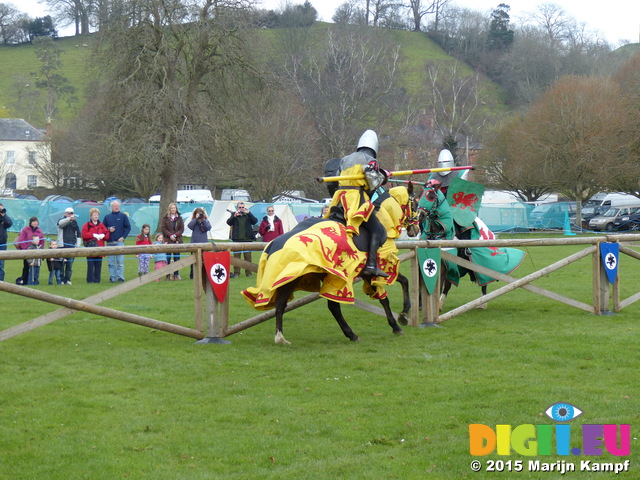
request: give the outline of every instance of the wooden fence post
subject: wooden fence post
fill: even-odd
[[[601,248],[602,242],[598,242],[596,251],[593,253],[592,262],[593,288],[593,294],[594,310],[596,315],[611,315],[612,313],[609,309],[609,298],[610,300],[609,283],[606,271],[601,258]]]
[[[420,316],[419,312],[420,306],[420,284],[421,286],[419,265],[416,248],[411,250],[412,256],[410,257],[410,280],[409,291],[412,307],[410,315],[410,325],[415,327],[419,325]]]
[[[196,342],[198,344],[229,344],[231,342],[222,338],[228,326],[228,314],[229,294],[228,290],[224,302],[220,303],[214,293],[211,284],[207,281],[205,284],[206,308],[206,334],[204,338]]]

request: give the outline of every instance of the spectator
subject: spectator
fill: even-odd
[[[44,248],[45,241],[43,232],[39,227],[39,222],[38,218],[34,216],[29,219],[29,224],[22,229],[15,242],[17,248],[21,250],[27,250],[32,242],[34,237],[38,237],[38,243],[40,248]],[[21,277],[18,277],[16,283],[23,285],[28,284],[29,278],[29,266],[30,261],[24,258],[23,263],[23,268]]]
[[[127,215],[120,211],[121,203],[117,200],[111,201],[111,212],[104,217],[103,222],[109,233],[109,239],[107,243],[108,246],[124,246],[125,240],[130,232],[131,228],[129,220]],[[109,283],[121,282],[125,282],[124,273],[124,254],[108,256]]]
[[[275,238],[276,238],[284,233],[283,224],[282,220],[275,214],[273,205],[267,208],[267,215],[263,217],[263,218],[259,227],[259,234],[261,235],[264,242],[269,242]]]
[[[208,233],[211,229],[211,224],[204,209],[198,206],[192,213],[191,219],[187,226],[192,232],[191,243],[204,243],[208,242]],[[190,278],[193,279],[193,263],[190,270]]]
[[[0,203],[0,250],[6,250],[8,237],[7,232],[13,223],[11,218],[7,215],[7,211],[2,203]],[[4,281],[5,276],[4,265],[4,260],[0,260],[0,281]]]
[[[107,228],[99,219],[100,211],[96,208],[90,208],[90,220],[82,226],[82,236],[85,247],[91,248],[94,247],[104,247],[106,241],[111,237]],[[95,256],[91,257],[87,257],[87,275],[86,279],[87,283],[100,283],[101,279],[101,273],[103,258],[102,256]]]
[[[31,258],[27,261],[29,262],[28,279],[28,285],[39,285],[39,279],[40,269],[42,262],[42,258]],[[28,246],[27,250],[34,250],[44,248],[40,244],[40,238],[34,235],[31,242]]]
[[[138,259],[138,276],[148,273],[151,256],[151,253],[141,253],[137,255]],[[136,238],[136,245],[152,245],[151,237],[150,232],[150,224],[144,224],[141,228],[141,232]]]
[[[77,222],[73,208],[67,207],[64,213],[64,217],[58,221],[58,234],[57,243],[60,248],[75,248],[80,246],[81,232]],[[72,285],[71,279],[72,273],[72,269],[75,257],[63,259],[62,278],[62,284]]]
[[[167,265],[167,254],[164,252],[157,252],[153,254],[154,260],[154,270],[161,269]],[[162,233],[158,233],[155,238],[157,239],[152,245],[160,245],[164,244],[164,238]],[[170,280],[170,275],[166,275],[166,281]],[[156,282],[160,281],[160,279],[155,279]]]
[[[175,203],[170,203],[168,209],[167,214],[163,217],[161,227],[165,243],[170,244],[179,244],[183,243],[182,236],[184,232],[184,222]],[[179,260],[180,256],[179,252],[176,252],[167,254],[168,263],[176,262]],[[181,280],[178,270],[173,273],[173,280]]]
[[[61,258],[47,258],[47,265],[49,272],[48,285],[53,285],[54,278],[56,285],[62,285],[62,263],[63,263]],[[57,241],[51,240],[49,245],[49,249],[57,249]]]
[[[254,241],[255,237],[253,230],[253,225],[257,224],[257,219],[245,206],[244,202],[238,202],[236,211],[232,213],[227,222],[231,229],[231,240],[234,242],[250,242]],[[232,278],[239,276],[242,269],[238,266],[234,266],[234,272],[229,276]],[[244,261],[251,262],[251,251],[244,251]],[[237,259],[241,259],[243,252],[235,252],[233,256]],[[251,272],[245,269],[246,276],[252,276]]]

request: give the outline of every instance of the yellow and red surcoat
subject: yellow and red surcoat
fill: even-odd
[[[355,235],[359,234],[360,226],[370,218],[374,211],[374,206],[366,192],[368,185],[363,175],[363,179],[349,180],[340,180],[338,188],[334,194],[329,207],[340,206],[343,208],[347,232]],[[363,174],[363,165],[356,164],[341,172],[343,176]]]
[[[354,302],[353,282],[366,263],[366,253],[358,250],[353,243],[352,237],[341,223],[333,221],[319,221],[298,233],[290,232],[274,240],[262,254],[259,263],[256,287],[250,287],[241,292],[245,299],[255,308],[259,310],[274,308],[276,289],[288,283],[300,278],[296,290],[319,292],[322,297],[342,303],[350,304]]]

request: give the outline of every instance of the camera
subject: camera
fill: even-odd
[[[196,218],[199,218],[197,219],[203,218],[203,214],[201,213],[197,213]]]
[[[6,214],[6,210],[7,209],[4,208],[0,209],[0,214]]]

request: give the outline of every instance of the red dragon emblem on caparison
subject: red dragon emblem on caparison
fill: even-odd
[[[472,193],[465,194],[464,192],[457,192],[452,195],[455,204],[451,205],[461,208],[460,209],[470,208],[468,209],[475,212],[474,204],[477,202],[478,198],[476,194]]]

